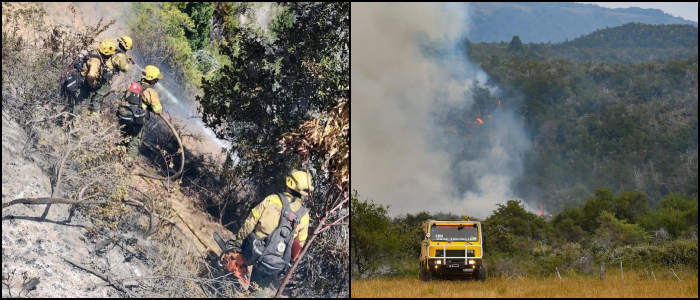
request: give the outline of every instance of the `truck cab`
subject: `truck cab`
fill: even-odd
[[[427,220],[422,225],[423,239],[421,244],[420,271],[419,278],[425,282],[447,276],[477,279],[481,281],[485,281],[485,270],[482,263],[483,253],[483,241],[481,222],[471,221],[466,216],[464,220]]]

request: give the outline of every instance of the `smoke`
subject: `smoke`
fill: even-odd
[[[514,198],[511,187],[522,173],[522,158],[530,146],[519,119],[511,112],[498,108],[494,95],[498,88],[482,85],[488,79],[486,74],[467,60],[462,48],[455,46],[467,32],[469,18],[466,3],[407,3],[401,4],[379,3],[353,3],[351,74],[355,96],[352,118],[353,158],[351,164],[352,188],[358,190],[361,196],[390,207],[389,214],[416,213],[422,210],[449,212],[486,218],[501,203]],[[476,100],[473,91],[477,89],[484,91],[485,96]],[[478,117],[483,120],[483,124],[475,124]]]
[[[269,2],[263,2],[261,3],[257,3],[251,7],[251,11],[249,15],[241,14],[239,18],[241,25],[249,26],[253,26],[253,24],[260,27],[266,33],[268,33],[269,29],[268,27],[270,22],[277,16],[278,10],[277,6]],[[252,24],[248,21],[252,18]]]

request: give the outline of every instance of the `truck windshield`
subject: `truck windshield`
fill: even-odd
[[[433,224],[431,227],[431,233],[430,237],[432,241],[443,241],[452,242],[456,241],[467,242],[476,242],[478,239],[478,229],[477,225],[437,225]]]

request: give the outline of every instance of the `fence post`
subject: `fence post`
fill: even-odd
[[[605,264],[603,261],[601,264],[601,267],[600,280],[603,281],[605,277]]]
[[[673,270],[669,267],[669,268],[677,278],[680,282],[681,280],[680,279]]]
[[[650,267],[652,274],[652,275],[654,278],[656,282],[656,279],[652,268]]]
[[[561,282],[562,279],[560,275],[557,267],[555,267],[555,268],[560,279]]]
[[[622,281],[624,281],[623,269],[622,262],[623,261],[620,261],[621,267],[621,273]]]

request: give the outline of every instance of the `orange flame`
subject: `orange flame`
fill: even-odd
[[[542,216],[543,212],[542,205],[543,204],[539,203],[540,207],[540,210],[537,215],[540,216]]]
[[[489,118],[491,118],[491,115],[486,116]]]
[[[483,121],[479,118],[477,118],[477,120],[479,124],[483,124]]]
[[[501,107],[501,103],[499,99],[498,101],[499,109]]]

